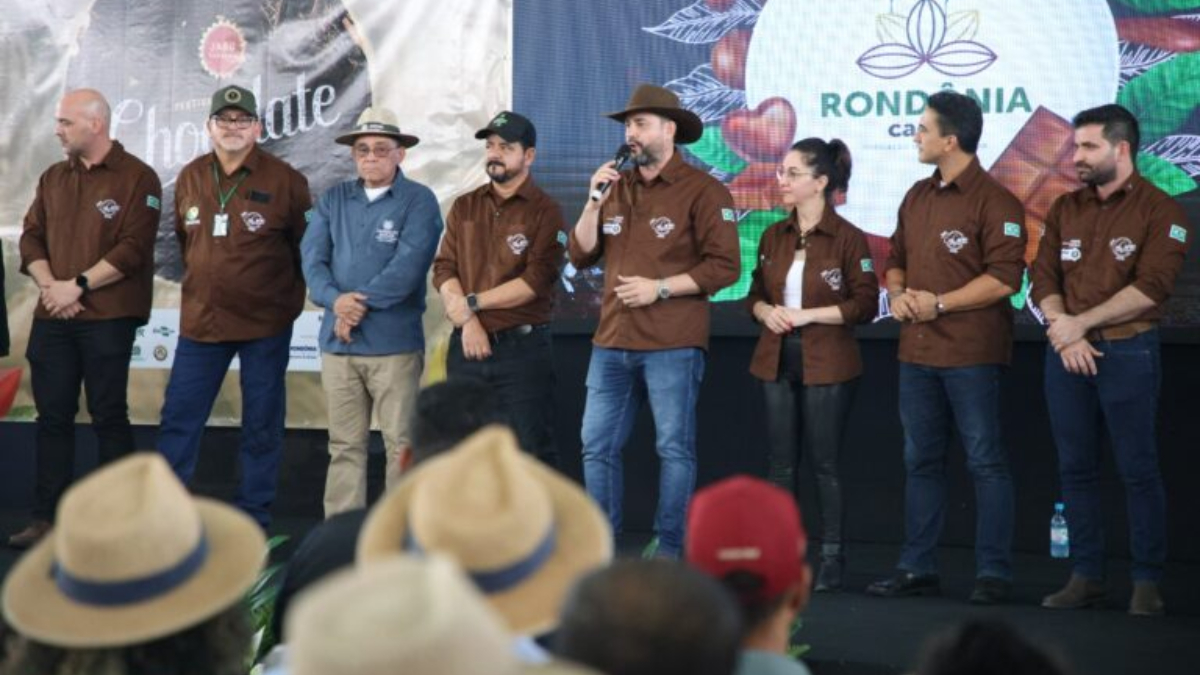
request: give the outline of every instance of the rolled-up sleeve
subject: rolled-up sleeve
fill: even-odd
[[[868,322],[878,314],[879,285],[866,239],[862,232],[855,230],[843,249],[842,269],[846,271],[851,296],[837,305],[845,323],[849,325]]]
[[[703,192],[693,205],[692,214],[701,261],[686,272],[706,295],[712,295],[737,281],[741,272],[740,250],[733,198],[724,186],[716,184]]]
[[[1021,289],[1024,270],[1024,257],[1028,237],[1025,227],[1024,207],[1015,197],[1005,194],[993,197],[984,207],[985,211],[980,234],[984,272],[1015,291]]]
[[[1142,246],[1142,251],[1135,266],[1132,285],[1156,303],[1162,304],[1173,291],[1176,278],[1183,264],[1193,233],[1183,208],[1174,200],[1164,199],[1152,209],[1147,235]]]
[[[1038,250],[1031,269],[1031,297],[1035,305],[1039,307],[1046,298],[1053,295],[1064,296],[1063,271],[1061,261],[1061,248],[1062,244],[1061,223],[1062,211],[1066,196],[1062,196],[1055,200],[1046,217],[1044,224],[1044,230],[1038,242]]]
[[[32,263],[41,260],[48,260],[49,256],[46,241],[46,216],[44,200],[45,176],[44,174],[36,190],[34,200],[24,218],[23,229],[19,242],[19,250],[21,259],[20,272],[28,275],[28,266]]]
[[[549,203],[539,210],[539,219],[531,247],[531,253],[524,270],[520,277],[539,296],[550,293],[559,276],[561,263],[563,256],[563,248],[558,236],[564,231],[564,220],[557,204]]]
[[[160,218],[162,193],[161,184],[156,174],[147,171],[140,178],[134,187],[129,215],[123,219],[117,232],[114,246],[102,255],[103,259],[119,271],[125,278],[134,277],[147,266],[153,264],[154,245]]]

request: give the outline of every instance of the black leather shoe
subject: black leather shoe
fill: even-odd
[[[1012,586],[1009,581],[994,577],[980,577],[976,579],[974,587],[968,599],[969,603],[980,605],[990,605],[999,604],[1007,601],[1011,595]]]
[[[884,597],[902,597],[936,595],[940,594],[940,580],[937,574],[916,574],[909,572],[901,572],[893,577],[875,582],[869,585],[865,591],[869,595]]]
[[[16,549],[27,549],[38,543],[50,530],[52,526],[50,522],[43,520],[35,519],[21,531],[10,536],[7,540],[7,546]]]

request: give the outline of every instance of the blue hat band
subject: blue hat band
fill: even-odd
[[[115,582],[100,582],[85,580],[70,574],[56,562],[52,565],[51,574],[58,589],[68,598],[82,604],[109,607],[134,604],[159,597],[173,590],[192,578],[206,560],[209,550],[206,538],[202,532],[198,543],[186,557],[174,566],[151,575]]]

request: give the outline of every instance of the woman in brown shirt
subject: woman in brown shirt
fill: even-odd
[[[862,367],[852,325],[874,318],[878,304],[878,284],[864,234],[832,210],[833,193],[847,190],[851,167],[850,152],[842,141],[811,138],[796,142],[777,171],[783,201],[792,213],[766,230],[761,239],[747,306],[763,328],[751,365],[751,373],[763,381],[767,415],[769,479],[794,493],[799,450],[806,447],[815,465],[821,519],[822,554],[815,591],[840,589],[844,564],[842,545],[843,504],[837,462],[845,424]]]

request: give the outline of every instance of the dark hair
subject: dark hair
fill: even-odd
[[[772,597],[764,598],[761,593],[766,580],[760,575],[743,570],[735,570],[721,578],[721,582],[735,597],[740,607],[745,633],[749,634],[761,626],[775,615],[788,597],[788,593],[780,593]]]
[[[1103,125],[1102,134],[1105,139],[1114,146],[1122,141],[1128,142],[1130,149],[1130,156],[1131,160],[1135,159],[1140,143],[1140,128],[1138,120],[1129,110],[1118,104],[1113,103],[1091,108],[1078,113],[1072,120],[1073,128],[1078,129],[1084,126],[1098,124]]]
[[[509,424],[501,402],[492,387],[481,379],[464,376],[458,376],[422,389],[417,396],[412,425],[412,446],[414,463],[418,463],[434,455],[449,449],[488,424]]]
[[[567,596],[556,641],[559,655],[610,675],[727,675],[734,671],[743,631],[736,606],[729,593],[714,579],[678,561],[626,559],[583,577]]]
[[[915,671],[917,675],[1063,675],[1068,672],[1059,659],[1050,655],[1027,641],[1006,623],[990,620],[970,620],[938,635],[926,642],[921,659]]]
[[[252,635],[243,603],[239,603],[202,623],[165,637],[134,645],[105,648],[65,648],[46,645],[27,638],[19,639],[13,647],[5,675],[241,675],[246,672],[246,662]]]
[[[940,91],[928,97],[927,106],[936,113],[939,132],[942,136],[956,135],[960,149],[969,154],[976,154],[983,127],[982,111],[977,101],[966,95],[951,91]]]
[[[820,138],[810,137],[797,142],[789,149],[801,154],[806,165],[813,170],[816,177],[828,176],[828,182],[824,190],[824,195],[828,201],[835,191],[847,191],[851,172],[851,157],[849,149],[843,141],[835,138],[827,142]]]

